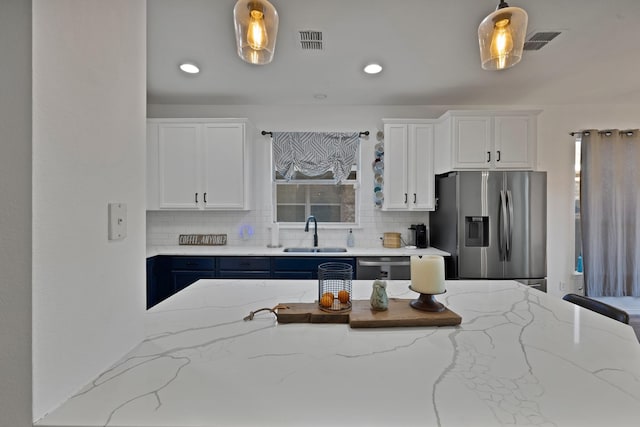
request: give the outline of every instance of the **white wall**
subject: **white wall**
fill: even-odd
[[[60,404],[137,344],[143,337],[145,241],[144,189],[146,90],[146,2],[142,0],[39,0],[33,2],[33,368],[34,418],[38,419]],[[128,208],[128,236],[122,241],[107,241],[107,207],[109,202],[124,202]]]
[[[148,105],[148,117],[248,117],[259,130],[369,130],[372,134],[363,146],[363,227],[356,231],[356,244],[368,245],[377,244],[377,237],[384,231],[405,231],[406,226],[418,220],[428,223],[426,215],[381,212],[374,209],[369,201],[372,173],[368,165],[372,161],[376,129],[381,129],[381,118],[436,118],[448,109],[503,108],[543,109],[538,119],[538,169],[548,171],[548,292],[559,296],[572,290],[574,225],[573,184],[574,141],[568,132],[588,128],[637,128],[640,124],[640,105],[624,105],[623,99],[620,105],[512,106],[333,106],[250,106]],[[269,199],[256,202],[257,210],[241,217],[220,213],[178,213],[156,212],[148,213],[148,244],[176,244],[177,235],[181,232],[224,232],[235,229],[244,221],[255,221],[259,233],[265,233],[270,213]],[[310,238],[299,230],[282,231],[287,244],[308,243]],[[321,231],[321,239],[328,239],[327,244],[344,244],[345,231]],[[264,173],[263,166],[267,164],[268,152],[258,150],[256,173]],[[256,183],[263,191],[258,190],[256,194],[268,194],[268,183],[263,180]],[[267,244],[267,234],[257,234],[255,242]],[[258,149],[266,139],[259,135],[257,142]],[[254,243],[237,241],[237,245]]]
[[[1,0],[0,5],[0,95],[0,427],[22,427],[31,426],[31,224],[31,15],[31,3],[23,0]]]

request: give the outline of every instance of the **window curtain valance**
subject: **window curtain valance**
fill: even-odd
[[[292,178],[295,171],[299,171],[309,176],[317,176],[332,170],[335,182],[339,183],[348,177],[355,159],[359,138],[359,132],[346,133],[342,132],[273,132],[273,159],[275,169],[288,180]]]

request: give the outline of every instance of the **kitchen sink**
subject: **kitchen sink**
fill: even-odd
[[[347,249],[342,247],[288,247],[284,248],[283,252],[309,253],[330,253],[347,252]]]

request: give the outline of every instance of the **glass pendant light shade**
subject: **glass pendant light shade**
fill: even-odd
[[[478,29],[478,35],[482,68],[486,70],[498,70],[508,68],[518,63],[521,59],[525,40],[528,17],[525,10],[515,7],[509,7],[506,2],[501,1],[497,9],[482,21]]]
[[[234,7],[234,22],[238,55],[245,61],[254,64],[267,64],[271,62],[273,58],[275,48],[278,26],[278,15],[276,10],[273,5],[266,0],[239,0]]]

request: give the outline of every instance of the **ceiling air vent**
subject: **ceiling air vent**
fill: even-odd
[[[545,31],[543,32],[536,32],[528,38],[524,45],[524,50],[539,50],[559,35],[562,33],[555,31]]]
[[[307,30],[299,30],[298,32],[300,45],[303,51],[323,51],[323,35],[321,31]]]

